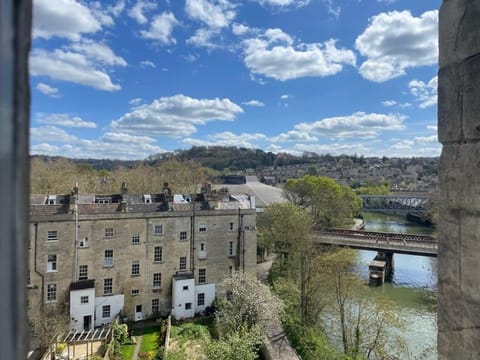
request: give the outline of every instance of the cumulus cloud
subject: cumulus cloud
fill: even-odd
[[[141,24],[145,24],[148,20],[144,14],[144,13],[152,10],[156,8],[156,3],[154,2],[138,0],[135,4],[128,12],[128,16],[129,16],[134,19],[137,23]]]
[[[360,74],[368,80],[376,82],[383,82],[404,75],[408,68],[435,64],[438,60],[438,10],[432,10],[424,13],[418,17],[413,16],[409,11],[381,13],[371,18],[368,26],[362,34],[357,37],[355,44],[360,54],[367,58],[361,65],[359,69]]]
[[[243,102],[242,104],[247,106],[256,107],[263,107],[264,105],[264,103],[260,101],[256,100],[249,100],[251,101]]]
[[[309,4],[311,0],[257,0],[257,2],[264,6],[286,7],[290,6],[299,7],[305,6]]]
[[[147,39],[155,40],[164,45],[175,44],[176,42],[175,38],[172,37],[172,33],[175,26],[179,24],[173,13],[169,12],[163,12],[163,13],[154,17],[152,22],[148,31],[143,30],[140,32],[142,36]]]
[[[118,119],[112,122],[111,126],[114,130],[130,133],[163,135],[176,138],[190,135],[196,132],[196,126],[205,124],[206,122],[219,120],[228,121],[232,121],[236,115],[243,112],[242,108],[228,99],[196,99],[180,94],[169,97],[162,97],[153,101],[152,103],[138,106]]]
[[[31,52],[30,59],[30,72],[32,76],[47,76],[53,79],[71,82],[107,91],[116,91],[121,89],[121,86],[113,83],[109,75],[104,68],[99,66],[102,61],[105,65],[109,65],[108,62],[116,62],[116,66],[121,60],[117,57],[108,59],[108,58],[99,59],[103,55],[97,54],[89,54],[87,50],[79,52],[57,49],[50,51],[42,49],[35,49]]]
[[[85,5],[74,0],[57,0],[53,7],[51,0],[35,0],[33,3],[33,37],[49,39],[53,37],[61,37],[76,41],[80,39],[83,34],[92,34],[97,32],[102,29],[102,25],[111,22],[106,18],[98,17],[94,11]]]
[[[438,76],[434,76],[428,83],[418,80],[413,80],[409,82],[409,88],[412,95],[415,96],[416,100],[419,104],[419,108],[426,108],[437,104],[437,98]]]
[[[282,100],[286,100],[290,97],[289,96],[288,94],[284,94],[280,96],[280,99]]]
[[[222,133],[212,134],[207,136],[207,140],[203,140],[190,138],[183,139],[182,143],[193,146],[232,146],[250,148],[258,148],[259,146],[254,142],[266,139],[266,137],[264,134],[256,133],[249,133],[235,134],[231,132],[227,131]]]
[[[219,29],[201,28],[196,30],[194,34],[188,39],[186,41],[187,44],[199,47],[215,48],[218,46],[213,42],[213,38],[220,33]]]
[[[367,138],[377,137],[381,133],[387,131],[395,131],[402,130],[406,127],[403,123],[406,117],[399,114],[383,114],[373,113],[357,112],[351,115],[327,118],[310,123],[302,123],[295,125],[294,129],[304,133],[341,138],[357,136]]]
[[[395,105],[398,103],[394,100],[384,100],[386,101],[382,101],[382,105],[386,107],[390,107]]]
[[[185,10],[188,16],[191,18],[202,22],[211,28],[223,28],[228,27],[236,15],[233,4],[232,4],[227,0],[186,0],[185,6]]]
[[[232,26],[232,33],[235,35],[239,36],[244,35],[250,32],[252,30],[247,26],[242,24],[234,23]]]
[[[125,0],[118,0],[115,4],[108,7],[109,12],[113,14],[111,15],[118,16],[122,13],[125,8]]]
[[[402,140],[391,145],[388,149],[392,152],[390,156],[440,156],[441,146],[438,142],[437,135],[432,135],[428,136],[419,136],[412,139],[408,139]]]
[[[438,126],[436,125],[427,125],[427,129],[431,131],[438,131]]]
[[[37,115],[37,120],[39,123],[58,126],[78,128],[96,128],[97,126],[95,122],[84,121],[84,120],[77,116],[71,116],[67,114],[63,113],[55,114],[47,114],[41,113]]]
[[[415,137],[415,141],[418,143],[425,143],[438,142],[438,138],[437,135],[429,135],[431,136]]]
[[[279,135],[270,139],[273,142],[314,142],[319,140],[315,137],[306,132],[297,130],[292,130],[285,133],[282,133]]]
[[[137,136],[123,133],[113,132],[107,132],[101,136],[100,140],[107,142],[134,143],[154,143],[155,141],[156,140],[151,137],[147,136]]]
[[[127,62],[121,57],[116,55],[107,45],[100,43],[87,39],[82,39],[82,41],[73,43],[66,48],[71,49],[78,53],[83,54],[90,60],[93,62],[100,63],[111,66],[126,66]]]
[[[69,134],[64,130],[55,126],[43,126],[41,127],[34,127],[30,129],[30,136],[32,141],[37,142],[46,142],[67,143],[71,143],[77,141],[78,138],[76,136]]]
[[[361,154],[365,156],[376,155],[371,149],[364,145],[354,142],[356,143],[339,143],[317,144],[296,144],[294,147],[296,153],[300,154],[303,152],[313,152],[319,154],[344,155],[345,154]]]
[[[261,75],[282,81],[304,77],[323,77],[336,74],[342,70],[344,65],[350,65],[355,66],[356,61],[355,54],[350,50],[342,48],[337,48],[335,40],[329,40],[323,43],[300,44],[294,45],[294,39],[290,36],[279,29],[268,29],[259,37],[247,39],[243,41],[244,51],[244,62],[247,68],[254,74]]]
[[[54,98],[58,98],[59,96],[59,92],[58,88],[52,87],[46,84],[42,83],[38,83],[36,87],[37,90],[43,94]]]
[[[141,67],[145,68],[147,67],[156,68],[155,62],[154,64],[153,62],[148,60],[145,60],[140,62]]]
[[[135,106],[140,104],[143,100],[140,98],[134,98],[130,100],[129,103],[130,105],[134,105]]]

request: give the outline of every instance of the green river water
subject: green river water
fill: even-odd
[[[407,343],[408,353],[399,354],[392,348],[392,353],[396,354],[401,359],[437,359],[436,344],[436,336],[437,326],[435,306],[436,302],[432,298],[432,293],[436,292],[437,280],[437,258],[394,254],[394,272],[392,281],[378,287],[371,287],[369,291],[373,297],[383,295],[392,301],[398,313],[404,322],[405,328],[401,331],[401,335]],[[433,234],[435,230],[417,225],[406,221],[405,217],[373,213],[364,213],[365,230],[403,233],[422,234]],[[361,277],[368,281],[368,263],[375,257],[376,253],[371,251],[358,251],[357,261],[358,271]],[[390,331],[399,331],[394,328]]]

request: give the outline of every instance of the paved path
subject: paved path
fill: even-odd
[[[138,355],[139,351],[142,341],[142,334],[136,336],[136,343],[133,354],[132,355],[132,360],[136,360],[138,359]]]
[[[291,360],[300,359],[296,352],[291,346],[282,326],[280,318],[273,319],[267,330],[267,341],[265,345],[269,354],[273,360]],[[268,274],[275,258],[274,256],[269,256],[265,262],[257,264],[257,278],[264,283],[267,283],[268,279]]]

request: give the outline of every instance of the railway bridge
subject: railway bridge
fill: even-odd
[[[369,266],[371,283],[383,283],[385,279],[390,277],[394,269],[394,263],[393,254],[395,253],[422,256],[437,257],[437,239],[429,235],[405,234],[395,233],[377,232],[358,230],[350,230],[333,228],[329,228],[321,231],[315,231],[315,237],[317,244],[332,245],[357,249],[377,251],[377,254]]]
[[[426,209],[426,203],[431,198],[431,194],[427,193],[400,193],[402,194],[380,195],[362,195],[362,210],[388,212],[392,212],[398,214],[416,214],[424,212]]]

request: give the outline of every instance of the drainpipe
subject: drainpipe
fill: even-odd
[[[44,302],[44,295],[45,297],[44,290],[44,275],[40,272],[38,271],[37,266],[37,253],[38,245],[37,247],[38,239],[38,223],[34,223],[34,247],[35,251],[34,258],[34,269],[35,273],[39,275],[41,279],[41,297],[42,301],[41,302],[40,301],[42,310],[43,312]]]
[[[194,197],[192,197],[192,203],[191,201],[192,206],[191,227],[190,248],[190,271],[193,275],[194,270],[195,246],[195,204]]]

